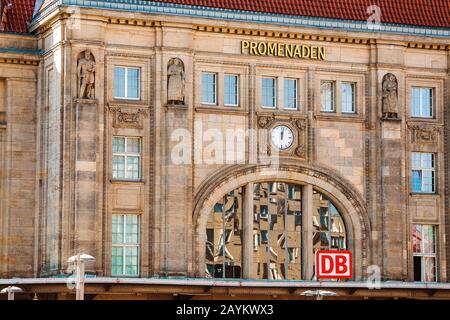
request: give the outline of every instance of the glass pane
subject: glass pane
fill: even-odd
[[[128,68],[127,71],[128,78],[127,81],[128,86],[127,90],[128,96],[127,98],[138,99],[139,97],[140,80],[139,73],[139,69],[133,68]]]
[[[237,105],[238,103],[238,77],[234,75],[225,75],[224,80],[224,104],[227,105]]]
[[[139,243],[139,219],[138,215],[126,215],[126,243],[131,244],[135,244]]]
[[[412,237],[413,235],[413,253],[422,253],[422,226],[420,225],[414,225],[413,228]]]
[[[434,226],[426,225],[422,226],[423,247],[422,252],[424,253],[431,254],[435,253],[435,241]]]
[[[434,154],[428,153],[423,153],[422,156],[422,168],[425,169],[430,169],[434,168]]]
[[[202,76],[202,101],[203,103],[214,104],[216,103],[216,74],[208,73],[203,73]]]
[[[115,67],[114,70],[114,95],[115,97],[124,98],[125,96],[125,68],[121,67]]]
[[[127,159],[127,179],[139,179],[140,177],[140,157],[134,156],[128,156]]]
[[[138,252],[138,248],[136,247],[126,247],[125,250],[126,254],[125,255],[125,274],[127,275],[134,276],[138,275],[138,265],[139,261]]]
[[[420,88],[413,88],[412,91],[412,115],[418,117],[422,116],[421,115],[420,108]]]
[[[412,153],[412,167],[415,169],[421,169],[422,167],[421,159],[421,154],[419,153]]]
[[[422,190],[422,174],[421,176],[422,171],[417,170],[413,170],[412,173],[412,191],[415,192],[421,192]]]
[[[293,79],[285,79],[284,84],[284,107],[287,109],[296,109],[297,107],[297,80]]]
[[[114,137],[113,140],[113,153],[124,153],[125,151],[125,138],[121,137]]]
[[[354,84],[350,83],[342,83],[341,87],[342,95],[342,112],[352,113],[355,111],[354,108]]]
[[[113,156],[113,179],[121,179],[125,178],[125,156]]]
[[[432,282],[436,281],[436,270],[435,257],[423,257],[423,281],[426,282]]]
[[[274,78],[263,78],[262,81],[262,106],[265,107],[275,108],[276,106],[276,96],[275,92],[276,88],[276,83]]]
[[[123,253],[123,247],[112,247],[112,262],[111,267],[112,265],[112,269],[111,271],[113,275],[121,275],[124,273],[123,266],[123,258],[124,260]]]
[[[333,82],[325,81],[327,82],[322,82],[321,87],[321,95],[322,111],[334,111],[334,84]]]
[[[140,153],[140,139],[136,138],[128,138],[127,141],[127,152],[130,153]]]
[[[432,89],[430,88],[422,88],[422,115],[425,117],[431,117],[432,115]]]
[[[124,216],[122,215],[113,215],[112,218],[112,242],[115,243],[123,243],[123,234]]]
[[[434,171],[433,171],[426,170],[422,171],[423,178],[422,185],[422,192],[426,192],[433,193],[434,191]]]

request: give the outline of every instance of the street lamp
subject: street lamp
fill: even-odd
[[[316,300],[322,300],[324,296],[336,296],[338,295],[334,292],[322,290],[309,290],[301,293],[302,296],[315,296],[316,298]]]
[[[9,286],[1,290],[0,293],[3,294],[7,293],[8,295],[8,300],[14,300],[14,297],[15,293],[21,293],[24,291],[21,288],[13,286]]]
[[[93,261],[96,259],[90,255],[83,253],[70,257],[68,260],[69,263],[73,263],[76,264],[76,300],[84,300],[84,292],[85,272],[85,262],[88,261]]]

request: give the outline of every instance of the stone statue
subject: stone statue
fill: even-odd
[[[184,86],[185,80],[185,76],[184,65],[182,61],[178,58],[174,58],[169,61],[168,66],[168,103],[173,105],[177,104],[180,105],[184,104],[185,90]]]
[[[83,57],[79,59],[78,64],[77,70],[79,90],[78,97],[82,99],[94,99],[95,77],[95,73],[96,65],[93,57],[90,51],[86,50]]]
[[[392,73],[388,73],[383,77],[382,88],[382,110],[384,118],[388,118],[397,119],[399,111],[398,108],[398,83],[396,77]]]

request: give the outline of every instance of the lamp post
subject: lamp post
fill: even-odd
[[[96,259],[95,258],[87,254],[82,253],[71,257],[68,260],[69,263],[76,263],[76,300],[84,300],[84,293],[85,273],[85,262],[88,261],[93,261]]]
[[[8,295],[8,300],[14,300],[15,293],[20,293],[24,291],[21,288],[13,286],[9,286],[1,290],[0,293],[3,294],[7,293]]]
[[[302,296],[315,296],[316,298],[316,300],[323,300],[323,297],[326,296],[336,296],[338,295],[334,292],[322,290],[309,290],[301,293]]]

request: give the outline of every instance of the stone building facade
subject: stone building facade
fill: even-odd
[[[358,19],[342,20],[265,12],[250,12],[232,8],[221,9],[166,1],[61,1],[28,1],[35,12],[25,34],[0,33],[0,278],[36,279],[28,290],[45,295],[52,291],[41,279],[67,276],[68,258],[83,251],[96,258],[87,264],[87,272],[96,276],[87,292],[108,296],[100,281],[119,277],[127,288],[122,294],[134,292],[149,279],[214,278],[227,286],[227,279],[291,280],[294,287],[301,282],[315,287],[314,254],[317,249],[347,249],[353,253],[353,280],[362,287],[340,293],[347,297],[362,289],[361,296],[371,296],[362,283],[379,269],[382,281],[396,281],[398,297],[426,289],[420,283],[447,283],[450,270],[449,223],[448,119],[450,75],[450,31],[447,19],[444,25],[390,21],[374,24]],[[265,291],[273,295],[290,297],[295,290],[280,293],[286,283]],[[179,282],[166,289],[162,283],[158,292],[176,292]],[[59,294],[69,292],[55,279]],[[127,283],[128,278],[143,279],[140,284]],[[392,296],[388,288],[378,295]],[[260,291],[252,296],[263,297],[265,293]]]

